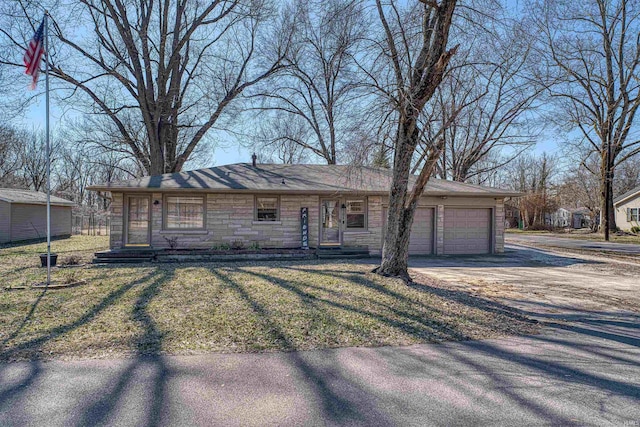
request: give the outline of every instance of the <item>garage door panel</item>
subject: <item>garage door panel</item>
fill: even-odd
[[[416,209],[411,233],[409,243],[409,255],[426,255],[433,254],[434,226],[434,209],[420,207]],[[387,210],[386,207],[383,211],[383,234],[386,229]]]
[[[487,208],[445,208],[444,223],[444,254],[485,254],[491,252],[491,209]]]
[[[409,243],[409,254],[414,255],[427,255],[433,253],[433,208],[417,208],[416,210]]]

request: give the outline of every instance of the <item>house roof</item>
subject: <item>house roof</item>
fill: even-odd
[[[27,190],[16,189],[0,188],[0,201],[19,204],[27,204],[46,205],[47,199],[46,193]],[[54,206],[75,206],[74,202],[54,196],[50,196],[50,204]]]
[[[640,186],[638,186],[627,192],[619,196],[613,200],[614,205],[618,205],[630,199],[634,198],[634,196],[636,196],[640,195]]]
[[[322,193],[327,194],[342,193],[388,194],[392,180],[391,171],[387,169],[368,167],[358,167],[343,165],[319,165],[297,164],[293,165],[275,164],[259,164],[255,167],[249,163],[233,164],[197,170],[113,182],[87,187],[91,191],[142,191],[155,190],[163,192],[179,190],[229,192],[280,193]],[[495,188],[431,178],[423,194],[441,196],[448,195],[505,197],[522,195],[519,193]],[[415,182],[416,176],[410,176],[410,186]]]

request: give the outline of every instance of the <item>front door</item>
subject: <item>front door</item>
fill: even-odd
[[[148,246],[150,243],[149,222],[150,224],[150,198],[147,196],[128,196],[127,201],[127,220],[126,245],[135,246]]]
[[[339,199],[323,199],[321,202],[321,244],[330,245],[339,245],[341,242],[341,226],[340,203]]]

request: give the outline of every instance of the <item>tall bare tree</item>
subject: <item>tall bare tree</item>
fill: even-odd
[[[532,118],[542,87],[530,78],[528,63],[531,44],[528,39],[523,40],[520,23],[512,20],[502,20],[490,31],[475,28],[473,42],[455,56],[442,84],[438,87],[431,113],[424,118],[427,148],[420,143],[417,150],[420,156],[414,167],[416,171],[422,164],[428,153],[428,141],[441,136],[445,141],[444,149],[437,166],[437,176],[444,179],[452,179],[456,181],[481,180],[492,172],[510,162],[534,143],[540,127]]]
[[[434,169],[443,147],[443,139],[431,141],[428,155],[413,187],[409,193],[409,176],[414,155],[421,136],[419,121],[426,104],[433,96],[444,75],[451,57],[455,54],[457,47],[448,48],[449,35],[457,0],[425,1],[409,6],[409,10],[400,10],[400,6],[393,1],[383,4],[382,0],[376,0],[376,6],[384,33],[382,58],[390,63],[390,81],[385,85],[381,81],[377,83],[379,90],[388,97],[397,115],[397,131],[395,135],[392,183],[389,198],[387,225],[384,241],[381,265],[375,270],[380,274],[400,277],[408,281],[408,249],[410,232],[417,204]]]
[[[329,164],[338,164],[340,151],[359,128],[363,118],[358,113],[360,107],[357,103],[364,77],[355,63],[365,34],[368,29],[361,0],[343,0],[313,1],[296,0],[291,11],[297,18],[297,27],[289,57],[290,67],[269,83],[264,92],[257,95],[261,102],[259,120],[271,125],[271,129],[259,136],[259,145],[266,147],[276,147],[274,151],[291,152],[292,144],[298,145],[312,157],[316,157]]]
[[[217,0],[206,2],[183,0],[92,0],[56,1],[42,1],[42,6],[50,8],[52,19],[50,54],[48,58],[51,75],[61,83],[59,90],[65,91],[79,111],[104,116],[119,133],[118,141],[134,156],[148,175],[179,171],[208,133],[223,124],[226,113],[232,109],[245,91],[283,68],[294,25],[285,18],[278,18],[276,5],[268,0]],[[38,16],[29,0],[17,0],[11,10],[12,16],[6,11],[0,30],[1,40],[0,63],[21,66],[19,58],[31,31],[20,33],[19,26],[24,26],[26,18]],[[142,139],[136,136],[127,122],[141,123]],[[22,19],[14,19],[21,13]]]
[[[520,211],[521,218],[526,228],[543,228],[547,226],[546,220],[548,215],[557,210],[559,201],[555,190],[555,179],[558,172],[558,165],[557,158],[543,153],[542,155],[526,154],[520,156],[505,169],[504,173],[511,178],[504,181],[506,185],[516,191],[524,193],[524,195],[515,201]]]
[[[601,225],[608,240],[609,229],[615,228],[612,183],[616,168],[640,151],[640,133],[634,119],[640,103],[640,3],[634,0],[592,0],[580,2],[567,2],[556,0],[544,0],[536,3],[530,12],[533,22],[532,26],[539,40],[539,78],[549,89],[549,93],[555,105],[554,117],[559,118],[566,129],[579,134],[579,144],[588,147],[587,155],[594,153],[600,158],[597,170],[590,170],[600,178],[601,212]]]
[[[0,187],[11,187],[20,185],[19,172],[22,166],[21,146],[23,145],[26,134],[14,128],[4,125],[0,125]]]
[[[24,187],[37,191],[46,191],[47,173],[47,163],[49,160],[54,168],[60,157],[62,145],[61,141],[54,135],[50,143],[50,159],[47,159],[46,152],[46,145],[44,132],[35,130],[30,132],[25,132],[25,139],[20,146],[21,168],[22,182]]]

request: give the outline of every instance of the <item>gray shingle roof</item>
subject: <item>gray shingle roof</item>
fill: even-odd
[[[613,200],[613,203],[616,204],[625,201],[633,196],[637,194],[640,194],[640,186],[639,186],[619,196]]]
[[[9,203],[46,205],[46,193],[27,190],[0,188],[0,201],[4,201]],[[74,202],[54,196],[51,196],[50,201],[52,206],[75,206]]]
[[[390,170],[370,167],[357,167],[342,165],[316,165],[298,164],[294,165],[272,164],[258,164],[255,168],[249,163],[239,163],[185,172],[146,177],[91,186],[87,189],[97,191],[132,191],[149,190],[168,191],[177,190],[233,192],[322,193],[326,194],[341,193],[385,194],[389,192],[392,178]],[[440,195],[493,196],[498,197],[519,196],[517,192],[451,181],[431,179],[426,188],[424,195]],[[415,175],[409,178],[411,186],[415,181]]]

